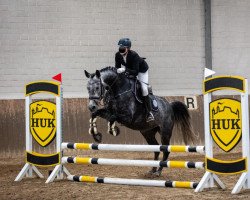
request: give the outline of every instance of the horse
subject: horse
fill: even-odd
[[[140,131],[140,132],[149,145],[160,145],[155,138],[157,131],[160,135],[162,145],[169,145],[174,125],[182,132],[183,139],[185,144],[192,142],[194,142],[195,136],[192,130],[189,112],[185,104],[179,101],[169,102],[164,97],[154,96],[158,106],[158,110],[153,112],[155,120],[150,122],[146,121],[147,112],[144,104],[138,101],[134,91],[135,79],[130,77],[126,73],[118,74],[116,68],[108,66],[96,71],[95,73],[91,74],[85,70],[85,75],[88,79],[87,88],[89,96],[89,109],[92,115],[92,119],[98,116],[107,120],[112,125],[115,121],[131,129]],[[148,172],[153,175],[160,176],[162,172],[163,167],[158,168],[154,167]],[[101,134],[95,132],[93,136],[96,141],[101,142]],[[164,151],[162,161],[167,161],[169,154],[169,152]],[[160,152],[154,152],[154,160],[158,160]],[[99,104],[102,99],[104,106],[99,109]]]

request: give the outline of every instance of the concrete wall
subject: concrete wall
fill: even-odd
[[[122,37],[130,37],[133,42],[133,49],[139,52],[141,56],[147,57],[147,61],[150,66],[150,81],[156,94],[164,96],[175,95],[201,94],[202,71],[204,67],[204,12],[202,0],[139,0],[135,1],[125,0],[96,0],[92,1],[74,0],[0,0],[0,99],[8,99],[23,98],[24,85],[28,82],[41,79],[49,79],[58,72],[63,72],[65,97],[87,97],[86,80],[83,74],[83,68],[92,72],[96,69],[109,65],[114,65],[114,54],[117,49],[117,40]],[[212,0],[212,34],[213,68],[218,74],[242,75],[250,79],[250,38],[249,34],[250,30],[250,0]]]
[[[250,77],[250,22],[250,1],[246,0],[212,0],[212,41],[213,69],[219,74],[241,75],[242,76],[249,79]]]
[[[92,0],[0,0],[0,9],[0,99],[23,98],[24,85],[29,82],[43,79],[47,80],[59,72],[63,73],[64,97],[87,97],[86,80],[83,73],[83,68],[93,72],[97,69],[110,65],[114,66],[114,55],[117,50],[117,42],[122,37],[130,37],[133,43],[133,47],[141,56],[146,57],[150,67],[150,81],[156,94],[164,96],[174,95],[195,94],[201,94],[201,86],[202,72],[204,65],[204,34],[203,11],[203,2],[198,0]]]

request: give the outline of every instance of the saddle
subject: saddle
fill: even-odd
[[[130,81],[132,85],[132,90],[135,97],[138,102],[142,104],[143,102],[144,104],[143,96],[141,90],[141,85],[138,79],[136,78],[135,77],[134,81]],[[158,104],[156,99],[154,95],[152,90],[152,86],[150,85],[148,85],[149,98],[150,96],[152,110],[157,111],[158,111]]]

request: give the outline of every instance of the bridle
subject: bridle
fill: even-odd
[[[99,81],[99,83],[100,91],[97,97],[97,95],[89,95],[89,100],[94,100],[95,101],[99,100],[99,101],[103,99],[104,93],[104,87],[101,82],[101,78]]]
[[[100,77],[99,80],[99,85],[100,91],[98,95],[91,95],[90,93],[89,97],[89,101],[90,100],[94,101],[97,105],[103,106],[107,105],[109,101],[110,100],[105,101],[103,105],[101,103],[101,102],[104,98],[106,93],[113,93],[112,88],[117,81],[118,81],[119,77],[119,75],[117,75],[117,76],[110,86],[108,85],[104,82],[102,84],[102,81]]]
[[[113,87],[116,82],[117,82],[119,78],[119,74],[118,74],[115,79],[110,86],[108,85],[104,82],[103,82],[105,86],[105,90],[110,93],[113,93],[112,87]]]
[[[105,86],[109,88],[105,88],[108,93],[109,91],[109,93],[114,95],[112,88],[115,83],[116,83],[119,78],[120,74],[118,74],[116,78],[110,86]],[[113,99],[115,99],[129,92],[132,92],[133,91],[131,87],[129,88],[131,89],[129,89],[117,94],[118,95],[113,96]],[[127,77],[129,78],[128,75]],[[126,77],[126,74],[125,75]]]

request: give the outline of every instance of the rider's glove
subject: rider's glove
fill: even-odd
[[[118,74],[125,72],[125,68],[118,68],[117,71]]]

